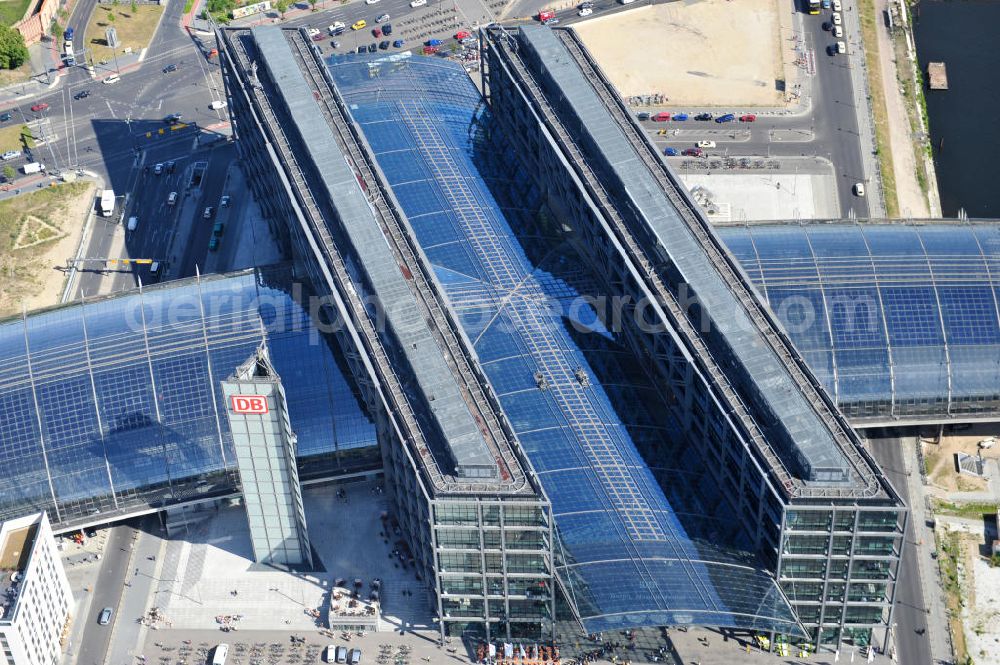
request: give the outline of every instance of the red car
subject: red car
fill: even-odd
[[[456,33],[455,38],[456,40],[460,41],[467,38],[471,37],[471,33],[470,33],[466,31],[460,31]]]
[[[671,112],[661,112],[654,115],[651,119],[655,122],[665,122],[671,119]]]
[[[544,10],[539,12],[538,16],[538,20],[543,23],[548,20],[552,19],[556,16],[554,11],[550,10]]]
[[[31,107],[31,112],[38,112],[47,110],[49,108],[49,104],[45,103],[40,103]]]
[[[423,55],[430,55],[434,54],[438,52],[438,48],[434,46],[423,46]]]
[[[380,28],[378,27],[377,27],[372,30],[372,33],[375,38],[379,38],[382,36],[382,32]]]
[[[740,122],[753,122],[757,119],[755,114],[746,114],[739,117]]]
[[[684,156],[699,157],[703,155],[703,152],[701,148],[688,148],[683,151],[682,154]]]

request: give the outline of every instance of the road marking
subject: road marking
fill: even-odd
[[[114,112],[109,100],[105,99],[105,102],[110,114],[113,119],[117,119],[117,117]]]

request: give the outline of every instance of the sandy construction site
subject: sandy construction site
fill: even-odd
[[[788,0],[690,0],[681,2],[642,7],[582,22],[573,26],[623,97],[654,95],[663,95],[671,108],[685,105],[696,106],[772,107],[785,105],[784,93],[777,81],[786,81],[786,60],[793,58],[790,45],[783,54],[782,39],[789,37],[792,7]]]

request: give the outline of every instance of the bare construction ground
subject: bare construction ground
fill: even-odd
[[[30,310],[57,304],[67,275],[57,267],[66,265],[66,259],[76,253],[82,231],[89,211],[94,206],[94,184],[87,182],[78,182],[49,187],[0,202],[0,319],[21,312],[23,306]]]
[[[696,0],[643,7],[582,22],[573,26],[623,97],[660,94],[666,97],[670,105],[764,107],[785,106],[784,94],[777,82],[786,80],[781,37],[786,32],[778,13],[791,11],[788,0]]]

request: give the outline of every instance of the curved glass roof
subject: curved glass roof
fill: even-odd
[[[1000,412],[1000,225],[984,223],[894,224],[827,223],[784,224],[778,223],[716,229],[786,328],[798,349],[846,414],[857,422],[878,422]]]
[[[429,58],[371,60],[350,55],[329,61],[335,82],[370,145],[485,372],[552,503],[558,537],[557,573],[589,632],[634,626],[694,624],[798,632],[797,620],[771,576],[756,565],[723,500],[702,477],[688,486],[678,481],[667,494],[637,449],[639,443],[668,446],[675,423],[664,422],[666,409],[656,407],[657,393],[622,343],[598,324],[595,313],[562,273],[581,263],[564,248],[546,248],[539,239],[521,244],[508,219],[517,206],[502,210],[492,191],[524,191],[532,185],[510,167],[516,160],[497,157],[503,146],[486,143],[490,121],[480,95],[460,65]],[[565,298],[576,302],[565,317],[552,304]]]
[[[359,406],[338,365],[338,357],[296,299],[308,294],[301,285],[293,285],[285,268],[168,283],[105,298],[75,303],[0,323],[0,520],[46,509],[55,523],[70,524],[99,515],[117,514],[236,490],[235,459],[219,382],[245,361],[266,337],[274,365],[282,377],[301,459],[312,460],[302,469],[305,476],[378,463],[374,426]]]

